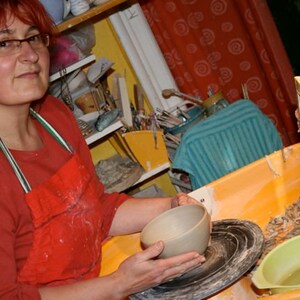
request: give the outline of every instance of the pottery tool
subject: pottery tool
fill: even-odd
[[[177,110],[180,116],[181,115],[185,120],[183,121],[190,119],[190,115],[184,111],[179,107],[177,107]]]
[[[153,112],[150,116],[150,128],[152,132],[153,137],[155,146],[155,149],[158,149],[157,144],[157,129],[158,125],[155,114]]]
[[[162,96],[166,99],[170,98],[172,96],[176,96],[184,99],[185,98],[191,101],[191,102],[199,105],[203,103],[203,102],[200,98],[189,95],[178,91],[174,89],[164,89],[162,92]]]
[[[98,90],[99,96],[99,101],[97,101],[98,105],[98,110],[101,110],[106,104],[112,109],[117,108],[121,111],[123,110],[116,106],[117,105],[115,99],[112,95],[109,88],[108,83],[107,77],[105,77],[96,85]]]
[[[142,89],[140,85],[136,84],[134,84],[133,89],[134,87],[134,92],[135,106],[137,110],[137,111],[144,110],[144,102]]]
[[[82,134],[85,138],[89,136],[93,133],[94,133],[94,129],[92,128],[88,122],[82,120],[77,118],[77,122]]]
[[[248,90],[247,85],[248,84],[244,83],[240,85],[242,86],[243,97],[245,99],[249,99]]]
[[[175,123],[177,124],[181,124],[182,122],[183,121],[179,118],[175,116],[171,113],[165,110],[159,109],[161,108],[155,108],[157,109],[155,110],[161,114],[161,116],[163,116],[170,119],[171,120]]]
[[[69,89],[68,80],[67,82],[66,75],[66,69],[60,69],[59,72],[61,80],[61,98],[66,105],[73,111],[74,111],[74,105],[70,90]],[[64,87],[66,88],[63,88]]]
[[[209,86],[208,89],[208,94],[207,92],[208,96],[209,97],[210,97],[214,95],[213,89]]]
[[[118,79],[121,75],[119,73],[115,73],[112,77],[111,93],[112,97],[114,100],[115,107],[119,109],[121,111],[123,111],[122,106],[121,100],[120,99],[120,95],[118,83]]]
[[[165,138],[173,142],[178,145],[180,144],[181,139],[177,136],[173,135],[169,133],[167,133],[163,136],[165,136]]]
[[[182,123],[175,122],[171,119],[167,117],[162,115],[158,115],[157,118],[158,123],[162,126],[165,127],[170,127],[170,128],[177,125],[181,124]]]
[[[122,103],[123,117],[125,124],[130,128],[132,128],[133,124],[132,113],[131,111],[129,98],[126,83],[126,81],[124,77],[120,76],[118,79],[118,85],[121,103]]]
[[[300,118],[300,76],[296,76],[294,77],[295,83],[297,94],[298,110],[298,114]],[[298,132],[300,132],[300,122],[298,119]]]
[[[157,111],[161,114],[157,114],[156,116],[157,120],[161,126],[166,127],[172,127],[176,125],[178,125],[182,123],[182,120],[179,118],[173,115],[172,114],[165,110],[159,109],[161,108],[156,108],[156,112]]]

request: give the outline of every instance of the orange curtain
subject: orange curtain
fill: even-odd
[[[140,4],[179,88],[182,92],[206,98],[209,90],[216,92],[221,90],[228,101],[233,102],[243,97],[241,84],[246,84],[250,100],[256,103],[261,110],[271,118],[281,135],[285,146],[299,142],[294,113],[297,101],[292,68],[268,6],[266,0],[164,0],[143,0]]]

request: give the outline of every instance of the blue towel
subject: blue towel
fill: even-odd
[[[189,174],[191,182],[192,188],[196,189],[225,175],[277,150],[281,149],[282,145],[282,141],[276,128],[270,119],[260,111],[260,110],[254,103],[249,100],[241,99],[232,104],[189,129],[183,136],[180,144],[175,154],[172,168],[182,170]]]

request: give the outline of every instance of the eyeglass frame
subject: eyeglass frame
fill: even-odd
[[[9,39],[0,41],[0,57],[10,56],[11,55],[16,54],[21,50],[21,46],[23,42],[27,42],[34,50],[45,48],[48,48],[50,44],[50,34],[44,33],[38,33],[40,34],[33,35],[27,38],[23,39]],[[15,43],[11,45],[14,46],[12,51],[8,53],[3,54],[2,52],[1,54],[1,44],[3,43]],[[38,37],[40,38],[39,42],[42,44],[35,45],[31,44],[38,41],[35,40],[31,40],[35,38],[36,38]]]

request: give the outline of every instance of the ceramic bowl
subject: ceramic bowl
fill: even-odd
[[[254,273],[252,277],[252,281],[257,288],[262,289],[270,289],[271,293],[275,294],[291,290],[300,288],[300,257],[299,253],[300,245],[300,236],[297,236],[286,241],[282,243],[269,252],[263,259],[259,266]]]
[[[85,114],[98,111],[100,104],[100,100],[99,96],[98,91],[96,88],[87,86],[83,86],[85,87],[80,88],[71,94],[71,96],[74,102],[79,109]]]
[[[48,13],[56,24],[58,24],[62,22],[65,17],[69,14],[71,7],[70,1],[68,0],[40,0],[40,1],[43,5]]]
[[[189,205],[179,206],[163,213],[155,218],[145,226],[141,233],[140,240],[141,238],[141,244],[144,249],[148,247],[157,241],[162,240],[165,246],[163,251],[159,257],[164,258],[173,256],[192,251],[195,251],[202,255],[210,242],[211,224],[210,216],[209,214],[204,206],[200,204],[196,205]]]
[[[185,111],[190,117],[190,119],[186,120],[182,123],[173,127],[164,129],[164,130],[167,134],[168,132],[174,135],[180,134],[184,134],[187,130],[196,124],[204,119],[205,119],[205,107],[195,106]],[[181,119],[183,118],[179,116],[180,120]]]

